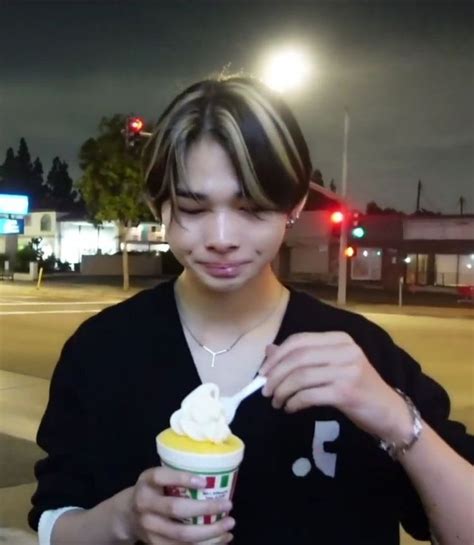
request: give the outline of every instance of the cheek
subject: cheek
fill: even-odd
[[[285,227],[285,223],[276,222],[265,226],[265,229],[262,229],[258,235],[253,231],[251,239],[255,245],[258,253],[268,255],[277,252],[281,245],[286,231]]]
[[[165,227],[166,235],[166,240],[170,246],[170,248],[174,255],[178,258],[191,252],[195,244],[192,235],[192,230],[186,229],[184,225],[180,225],[176,220],[177,219],[171,220],[171,208],[168,204],[164,204],[162,210],[162,220]]]
[[[172,251],[176,256],[188,254],[192,252],[196,245],[196,243],[192,231],[178,225],[175,220],[167,227],[166,234],[167,232],[166,238]]]

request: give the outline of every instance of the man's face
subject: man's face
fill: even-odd
[[[257,276],[269,265],[277,253],[285,233],[286,214],[272,211],[258,211],[258,217],[249,210],[253,206],[241,195],[239,182],[227,153],[216,141],[209,138],[202,138],[190,147],[186,160],[189,189],[200,198],[197,202],[184,185],[177,185],[178,205],[177,217],[172,222],[170,201],[164,203],[162,211],[163,221],[166,227],[167,239],[176,258],[198,282],[210,289],[220,291],[235,291]]]

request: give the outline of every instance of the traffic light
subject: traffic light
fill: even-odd
[[[359,239],[364,237],[366,233],[364,228],[361,226],[357,226],[352,229],[352,236]]]
[[[341,210],[335,210],[330,213],[330,224],[331,232],[333,237],[338,238],[340,235],[343,224],[344,224],[345,216],[344,212]]]
[[[130,116],[126,118],[125,135],[125,142],[127,148],[131,148],[135,147],[140,140],[144,127],[144,123],[143,119],[139,117]]]
[[[338,210],[331,213],[330,220],[332,224],[337,225],[342,223],[344,219],[344,214],[342,211]]]
[[[360,239],[365,237],[366,233],[366,231],[364,227],[360,225],[360,216],[359,212],[353,212],[352,216],[351,235],[353,238]]]
[[[355,257],[357,253],[357,249],[355,247],[351,246],[347,246],[344,251],[344,255],[348,258],[350,258]]]

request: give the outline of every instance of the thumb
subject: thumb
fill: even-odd
[[[266,358],[268,358],[272,356],[274,354],[278,347],[276,344],[270,344],[266,346],[265,350],[265,354]]]
[[[270,344],[266,346],[265,351],[265,358],[262,366],[259,372],[262,376],[263,375],[268,371],[269,367],[268,361],[277,350],[278,349],[278,345],[274,344]]]

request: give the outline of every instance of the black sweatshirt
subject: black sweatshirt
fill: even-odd
[[[45,510],[68,506],[91,508],[125,488],[134,485],[141,472],[160,463],[155,447],[155,436],[169,425],[169,419],[184,397],[201,383],[180,323],[174,296],[173,282],[166,282],[107,309],[84,322],[65,344],[51,382],[49,402],[38,432],[37,443],[48,455],[35,466],[38,487],[32,499],[29,523],[36,531],[40,516]],[[416,538],[429,539],[428,527],[421,503],[402,468],[380,449],[375,439],[355,426],[338,410],[328,407],[313,408],[291,415],[272,409],[270,400],[256,393],[242,404],[232,425],[232,431],[245,442],[246,450],[234,497],[235,545],[394,545],[399,543],[399,522]],[[386,332],[359,315],[329,306],[304,293],[292,290],[287,310],[276,340],[277,345],[296,332],[346,331],[352,337],[387,383],[407,393],[418,407],[424,419],[463,457],[474,463],[474,437],[467,434],[464,425],[448,420],[451,403],[444,389],[421,372],[419,365],[406,353],[394,344]]]

